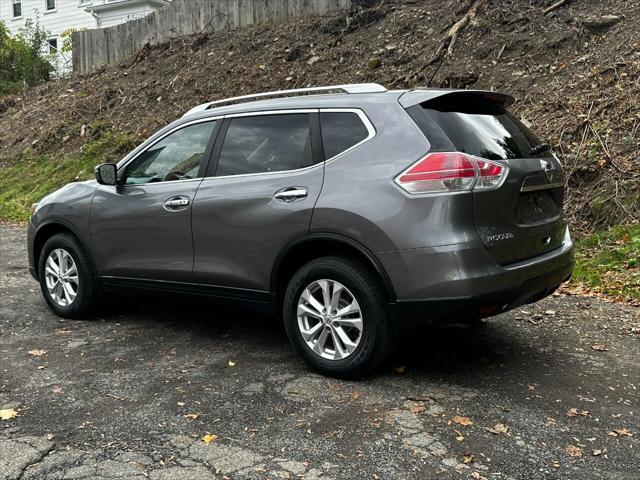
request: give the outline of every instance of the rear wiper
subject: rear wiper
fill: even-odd
[[[546,143],[542,143],[531,148],[531,155],[537,155],[544,152],[549,151],[551,150],[551,146]]]

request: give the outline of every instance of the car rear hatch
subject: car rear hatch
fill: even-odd
[[[497,162],[510,168],[506,179],[499,188],[488,191],[473,191],[475,228],[484,245],[500,265],[506,265],[544,254],[562,245],[566,228],[563,218],[563,202],[565,177],[560,164],[544,144],[505,108],[514,100],[505,95],[479,91],[431,91],[432,97],[410,106],[406,109],[430,141],[432,151],[455,151]],[[415,103],[415,99],[404,99],[408,103]]]

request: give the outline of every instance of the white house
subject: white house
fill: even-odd
[[[60,35],[70,29],[90,29],[107,27],[126,22],[130,20],[144,16],[166,5],[170,0],[0,0],[0,21],[3,21],[12,35],[19,33],[20,29],[24,28],[27,21],[37,22],[50,36],[46,45],[47,53],[52,54],[52,60],[59,74],[72,71],[71,54],[61,52],[64,39]]]

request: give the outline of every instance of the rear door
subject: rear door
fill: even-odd
[[[453,150],[499,162],[509,167],[509,172],[504,184],[496,190],[474,192],[474,216],[476,229],[484,245],[500,264],[509,264],[545,253],[562,245],[566,228],[563,218],[564,176],[560,163],[521,122],[505,109],[502,97],[475,93],[458,92],[441,96],[410,108],[410,112],[427,135],[436,150]]]
[[[249,296],[256,292],[266,295],[269,289],[271,270],[277,255],[290,240],[308,232],[313,209],[322,187],[324,173],[318,127],[318,115],[316,110],[295,110],[297,111],[244,114],[226,118],[219,136],[207,176],[199,187],[193,207],[193,229],[195,256],[194,269],[197,282],[220,287],[220,294],[231,296]]]

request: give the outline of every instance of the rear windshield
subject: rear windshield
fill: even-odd
[[[532,148],[540,144],[540,140],[498,102],[481,95],[462,93],[445,95],[413,107],[408,110],[411,115],[430,141],[433,150],[447,150],[452,149],[488,159],[498,160],[536,157],[549,155],[549,152],[543,152],[536,155],[532,154]]]

